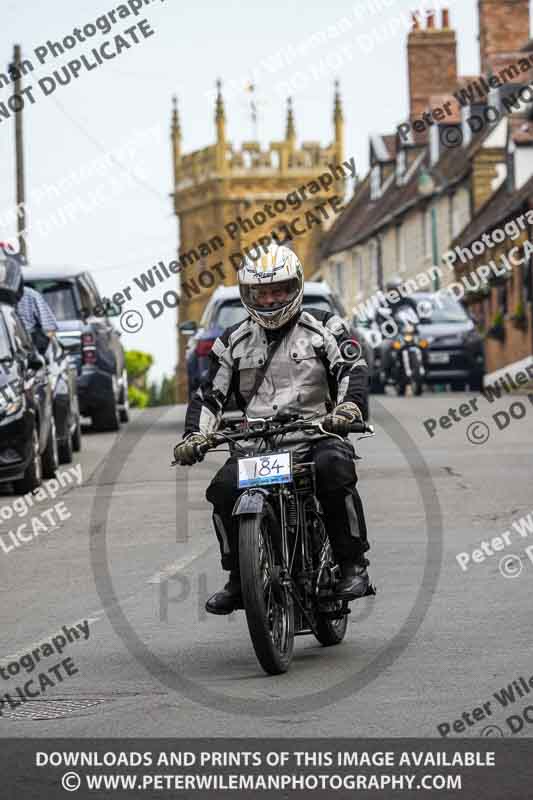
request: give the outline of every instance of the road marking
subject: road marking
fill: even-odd
[[[201,550],[194,552],[194,551],[188,555],[181,558],[176,561],[171,563],[155,574],[146,582],[149,584],[159,584],[181,571],[187,566],[210,550],[216,545],[212,542],[206,547],[204,546]]]
[[[0,658],[0,664],[6,663],[15,660],[17,660],[29,652],[41,646],[44,642],[48,642],[55,636],[64,634],[63,628],[61,628],[48,636],[40,638],[40,639],[17,653]],[[75,622],[67,624],[63,627],[73,627],[79,623],[88,622],[89,625],[97,621],[102,617],[99,616],[95,616],[91,617],[83,617]]]

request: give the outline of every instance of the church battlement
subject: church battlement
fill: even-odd
[[[239,150],[226,140],[226,121],[220,81],[218,84],[215,120],[217,131],[217,143],[186,154],[181,153],[181,136],[176,97],[174,101],[172,128],[172,138],[174,154],[175,184],[175,194],[214,179],[252,177],[264,178],[293,177],[295,181],[306,175],[310,176],[325,169],[330,163],[343,163],[343,121],[338,88],[336,84],[334,115],[335,138],[329,146],[322,146],[318,141],[305,141],[297,148],[292,103],[289,97],[285,140],[270,142],[267,148],[263,150],[259,141],[244,141]]]

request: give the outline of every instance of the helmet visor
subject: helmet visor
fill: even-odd
[[[292,302],[298,296],[300,289],[300,282],[297,277],[285,281],[260,283],[252,285],[246,284],[240,284],[241,299],[246,306],[259,312],[264,311],[275,311],[281,309]]]

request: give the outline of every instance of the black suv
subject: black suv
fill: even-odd
[[[29,267],[24,270],[24,283],[42,293],[58,320],[58,338],[76,364],[78,375],[78,393],[80,414],[91,417],[96,430],[118,430],[121,423],[129,420],[128,389],[124,352],[119,333],[108,318],[116,315],[116,309],[111,306],[105,316],[97,315],[98,310],[105,306],[89,271],[64,267],[47,268]]]

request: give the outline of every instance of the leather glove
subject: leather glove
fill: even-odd
[[[174,449],[174,458],[177,463],[181,465],[192,465],[197,462],[201,462],[204,458],[204,454],[197,450],[197,445],[202,445],[207,443],[207,439],[205,435],[199,432],[196,432],[189,435],[181,442],[176,445]]]
[[[354,402],[346,402],[340,404],[334,408],[333,412],[327,415],[322,422],[322,427],[328,432],[343,436],[348,435],[351,424],[357,421],[362,421],[363,417],[360,409]]]

